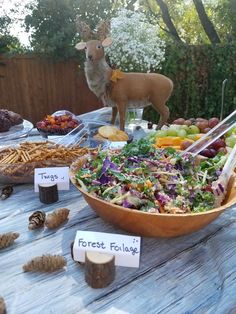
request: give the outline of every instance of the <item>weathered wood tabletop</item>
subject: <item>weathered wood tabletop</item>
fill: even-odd
[[[63,314],[82,313],[225,313],[236,313],[236,206],[229,209],[216,220],[207,227],[191,235],[171,239],[153,238],[142,238],[141,245],[140,268],[116,267],[116,279],[107,287],[102,289],[93,289],[85,283],[83,266],[77,264],[71,259],[70,244],[74,239],[77,230],[85,230],[123,234],[127,233],[101,220],[86,203],[81,195],[72,184],[69,191],[59,191],[59,202],[49,205],[41,204],[32,184],[14,185],[14,192],[8,199],[0,201],[0,234],[11,231],[19,232],[20,236],[13,245],[0,251],[0,294],[5,300],[7,312],[11,314],[40,313],[44,314],[51,313]],[[33,211],[42,209],[47,213],[64,206],[70,210],[69,220],[56,230],[42,229],[35,231],[28,230],[28,218]],[[61,254],[67,259],[67,269],[48,274],[23,272],[22,266],[32,258],[45,254]]]

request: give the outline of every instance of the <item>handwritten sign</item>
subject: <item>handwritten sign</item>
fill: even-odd
[[[39,184],[57,184],[58,190],[69,190],[69,167],[51,167],[49,168],[35,168],[34,173],[34,188],[35,192],[39,192],[39,188],[38,187]]]
[[[96,251],[102,253],[107,253],[115,256],[115,265],[119,266],[134,267],[139,267],[140,251],[140,237],[133,236],[129,236],[117,234],[113,234],[97,232],[85,231],[77,231],[73,247],[73,251],[74,261],[85,262],[85,251]]]

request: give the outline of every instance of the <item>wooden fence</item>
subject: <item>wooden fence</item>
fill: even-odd
[[[61,109],[65,109],[77,114],[88,112],[103,107],[97,98],[88,88],[84,74],[79,68],[76,60],[71,60],[60,62],[54,62],[49,59],[44,59],[33,56],[19,56],[11,58],[4,58],[0,56],[0,108],[5,108],[21,114],[23,118],[35,123],[43,118],[46,114],[50,114]]]

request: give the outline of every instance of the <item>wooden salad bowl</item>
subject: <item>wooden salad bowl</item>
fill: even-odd
[[[151,237],[175,237],[193,233],[208,225],[228,208],[236,203],[236,174],[232,175],[229,182],[226,196],[223,205],[217,208],[204,212],[199,213],[177,214],[167,214],[149,213],[127,208],[107,202],[94,196],[80,188],[75,179],[75,173],[71,168],[70,177],[71,181],[76,186],[92,209],[105,221],[110,223],[126,231],[140,236]]]

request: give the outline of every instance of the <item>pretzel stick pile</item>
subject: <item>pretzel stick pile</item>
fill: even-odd
[[[29,176],[33,177],[32,176],[34,172],[34,168],[38,167],[57,166],[69,165],[77,158],[84,155],[88,154],[92,150],[96,150],[87,147],[83,147],[76,145],[69,147],[65,147],[60,145],[56,145],[51,142],[21,142],[17,148],[13,147],[3,148],[0,152],[0,168],[2,175],[14,177],[15,179],[19,178],[18,182],[24,183],[29,181]],[[25,179],[22,180],[23,176]]]

